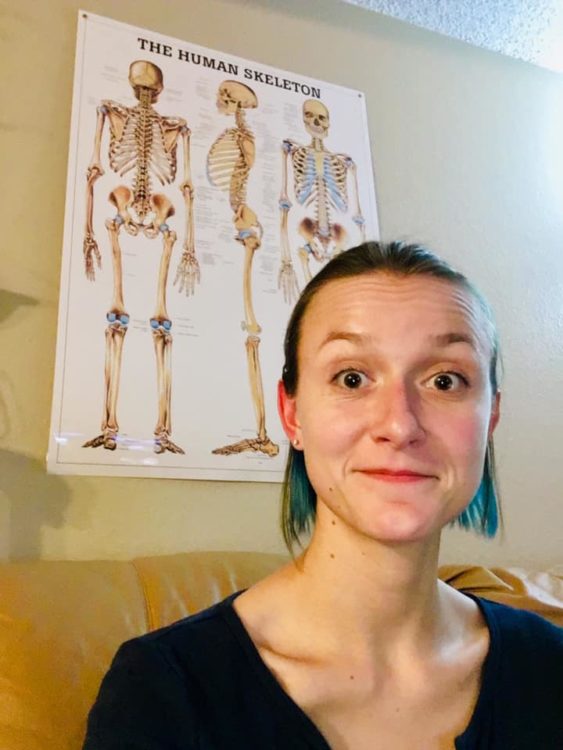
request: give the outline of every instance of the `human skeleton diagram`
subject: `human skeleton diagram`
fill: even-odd
[[[287,139],[282,142],[282,188],[279,202],[281,231],[281,264],[277,283],[286,301],[290,303],[299,295],[299,286],[293,265],[288,235],[288,217],[292,204],[288,195],[288,160],[293,170],[293,190],[297,203],[306,208],[312,207],[313,216],[306,216],[299,224],[298,231],[304,242],[298,251],[306,283],[311,279],[310,256],[321,263],[341,252],[346,245],[347,233],[343,226],[332,221],[331,211],[335,210],[344,214],[349,212],[347,178],[352,175],[355,201],[355,210],[352,220],[360,231],[361,241],[365,241],[365,222],[360,208],[356,166],[353,160],[345,154],[333,153],[325,149],[324,140],[328,135],[330,116],[327,107],[318,100],[306,100],[303,105],[303,120],[305,128],[312,137],[310,144],[306,146]]]
[[[115,217],[105,220],[112,252],[113,278],[113,298],[106,316],[105,343],[105,393],[101,434],[84,443],[84,447],[100,447],[114,451],[117,445],[119,428],[116,414],[124,340],[127,332],[130,317],[124,303],[122,271],[122,259],[119,237],[121,230],[132,236],[143,235],[151,240],[161,235],[163,245],[156,287],[156,305],[150,321],[156,357],[158,393],[158,414],[154,434],[154,451],[159,454],[165,452],[184,453],[183,449],[171,441],[171,372],[172,324],[166,309],[166,290],[172,252],[177,236],[167,222],[175,212],[174,206],[166,195],[152,192],[152,177],[165,186],[175,182],[177,170],[177,148],[180,140],[183,148],[183,180],[179,186],[185,202],[185,238],[175,280],[181,292],[191,295],[200,277],[199,265],[195,255],[193,229],[193,190],[190,171],[190,131],[184,118],[161,116],[153,106],[163,88],[163,77],[160,68],[148,61],[138,60],[129,65],[129,82],[139,103],[130,107],[105,99],[97,109],[97,122],[93,155],[87,171],[85,238],[83,247],[86,277],[93,281],[95,277],[95,266],[101,267],[101,256],[93,228],[94,184],[104,173],[101,160],[101,144],[105,121],[109,121],[110,139],[108,160],[110,168],[121,177],[127,176],[127,184],[117,185],[108,196],[116,211]]]
[[[270,457],[278,455],[279,447],[267,436],[264,399],[259,353],[261,328],[256,319],[253,307],[252,292],[252,269],[254,254],[261,244],[263,230],[256,214],[246,203],[246,191],[249,174],[255,159],[255,143],[253,134],[246,123],[245,110],[258,107],[258,100],[252,89],[238,82],[227,80],[220,84],[217,97],[217,107],[220,113],[235,117],[235,127],[229,127],[220,134],[211,147],[207,159],[207,172],[210,182],[218,188],[229,193],[230,206],[233,212],[233,222],[236,232],[235,239],[244,247],[243,296],[245,316],[242,326],[247,334],[245,342],[250,390],[256,418],[257,434],[255,438],[242,440],[213,450],[213,454],[228,455],[249,451],[260,452]]]

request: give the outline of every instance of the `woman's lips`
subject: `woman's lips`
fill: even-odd
[[[418,482],[430,479],[435,479],[435,476],[407,470],[373,469],[363,469],[361,473],[375,479],[386,482],[397,483],[409,483]]]

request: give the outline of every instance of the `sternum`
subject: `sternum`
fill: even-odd
[[[327,235],[329,228],[329,213],[325,179],[324,172],[324,153],[316,153],[315,157],[317,192],[317,219],[319,231],[321,235]]]

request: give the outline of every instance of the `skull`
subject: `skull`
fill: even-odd
[[[129,70],[129,82],[133,89],[137,99],[139,99],[141,89],[145,89],[151,91],[151,102],[156,101],[163,88],[163,77],[161,69],[149,61],[139,60],[131,63]]]
[[[308,133],[314,137],[320,138],[324,138],[328,135],[328,131],[330,122],[330,117],[328,109],[319,101],[309,99],[304,102],[303,107],[303,122]]]
[[[249,108],[256,108],[258,104],[257,98],[252,89],[245,85],[236,81],[228,80],[221,83],[217,95],[217,106],[220,112],[227,114],[233,114],[239,107],[244,109]]]

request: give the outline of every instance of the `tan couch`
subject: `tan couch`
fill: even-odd
[[[118,646],[125,640],[166,624],[210,605],[236,590],[247,587],[283,563],[283,557],[256,553],[206,552],[137,559],[129,562],[102,561],[86,562],[29,562],[0,564],[0,750],[80,750],[83,739],[87,714],[96,694],[101,680]],[[531,574],[519,569],[487,569],[468,566],[448,566],[441,569],[440,576],[455,586],[494,600],[534,610],[563,626],[563,575],[544,573]]]

